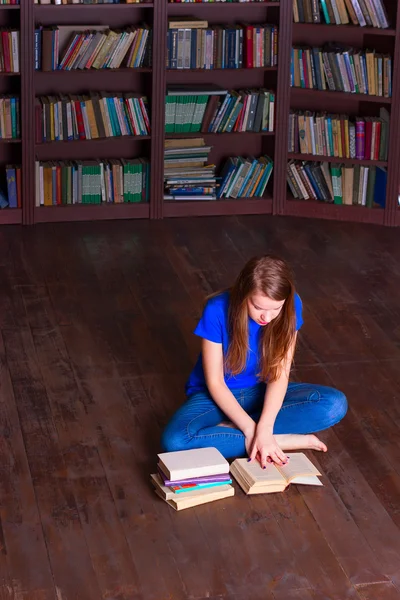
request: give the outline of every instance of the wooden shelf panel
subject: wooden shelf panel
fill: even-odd
[[[62,141],[37,144],[35,147],[35,155],[38,160],[88,160],[102,158],[102,159],[131,158],[141,156],[149,156],[151,136],[125,136],[116,138],[104,138],[95,140],[71,141]]]
[[[323,156],[310,154],[292,153],[288,153],[288,158],[293,159],[305,161],[322,162],[338,163],[371,166],[387,166],[388,163],[385,161],[363,160],[347,158],[343,158],[327,156]]]
[[[152,73],[152,68],[141,68],[131,68],[109,69],[90,69],[86,70],[82,69],[62,70],[47,71],[35,70],[35,76],[44,77],[56,75],[57,76],[64,76],[68,77],[68,75],[82,74],[90,77],[90,75],[95,74],[106,74],[111,73],[116,74],[120,74],[124,75],[138,73]]]
[[[293,23],[293,27],[295,31],[297,30],[305,35],[312,34],[317,31],[322,32],[328,37],[331,38],[331,33],[335,32],[342,33],[340,32],[359,33],[366,35],[373,35],[394,37],[396,33],[395,29],[387,28],[389,29],[383,29],[371,27],[362,27],[349,24],[347,25],[330,25],[323,23],[318,23],[314,24],[310,23]]]
[[[346,92],[335,91],[331,91],[327,90],[323,91],[315,89],[304,88],[294,87],[290,87],[291,92],[293,97],[297,94],[301,94],[303,96],[314,96],[317,94],[323,97],[323,96],[337,99],[339,101],[343,99],[351,99],[360,102],[371,102],[383,104],[391,104],[393,98],[388,98],[377,96],[372,96],[364,94],[354,94]]]
[[[22,209],[14,209],[6,208],[0,210],[0,225],[11,224],[22,224]]]
[[[20,9],[20,5],[0,5],[0,10],[18,10]]]
[[[101,144],[105,142],[118,143],[119,141],[123,141],[127,140],[132,141],[138,141],[147,140],[151,139],[151,136],[114,136],[116,137],[100,138],[87,140],[55,141],[45,142],[36,144],[36,148],[53,145],[54,147],[64,145],[68,145],[70,146],[78,144]]]
[[[293,216],[334,220],[345,221],[351,221],[375,224],[383,224],[384,220],[384,210],[379,208],[368,208],[363,206],[349,205],[339,205],[317,201],[307,200],[297,200],[290,198],[286,201],[285,211],[285,215],[289,216]]]
[[[120,219],[149,218],[149,203],[120,203],[122,204],[82,205],[66,205],[47,207],[36,207],[34,215],[36,223],[72,221],[110,220],[115,219]]]
[[[205,69],[167,69],[167,74],[176,72],[181,73],[194,73],[192,74],[201,73],[212,73],[219,72],[217,73],[226,72],[230,73],[235,72],[240,72],[247,71],[245,72],[266,71],[266,72],[271,71],[276,72],[278,69],[277,65],[273,67],[258,67],[250,68],[228,69],[223,68]]]
[[[201,216],[241,215],[262,214],[272,214],[272,198],[240,198],[238,199],[225,199],[213,201],[164,201],[164,217]]]
[[[15,77],[20,76],[20,72],[7,72],[1,71],[0,73],[0,77]]]
[[[180,12],[185,12],[189,9],[201,7],[213,8],[217,7],[221,8],[222,7],[231,8],[234,6],[235,8],[250,7],[279,7],[281,2],[266,1],[262,2],[167,2],[168,10],[176,8]]]
[[[17,144],[21,143],[21,139],[12,139],[0,138],[0,144]]]
[[[57,11],[73,12],[81,10],[106,10],[111,8],[109,3],[104,4],[76,4],[68,5],[60,4],[62,5],[46,4],[34,4],[35,10],[38,15],[44,13],[51,12],[53,13]],[[129,4],[123,3],[111,6],[115,10],[126,10],[146,8],[154,8],[154,2],[142,2],[140,3],[135,3]]]
[[[166,139],[184,138],[211,137],[216,138],[222,137],[224,138],[228,136],[231,137],[239,137],[256,136],[265,137],[263,136],[272,137],[275,135],[275,132],[227,132],[221,133],[207,132],[205,133],[201,132],[189,133],[166,133],[165,136]]]

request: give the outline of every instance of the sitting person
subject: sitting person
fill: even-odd
[[[326,445],[313,434],[332,426],[343,418],[347,410],[346,396],[338,390],[320,385],[304,383],[288,383],[298,332],[303,323],[302,302],[296,292],[290,269],[284,260],[270,256],[250,259],[231,288],[208,299],[195,332],[202,340],[202,351],[186,385],[186,401],[173,416],[162,435],[163,451],[173,451],[214,446],[228,459],[249,455],[249,460],[258,459],[264,468],[269,461],[281,465],[286,463],[287,458],[284,451],[300,449],[327,451]],[[234,425],[227,427],[222,423],[229,420]]]

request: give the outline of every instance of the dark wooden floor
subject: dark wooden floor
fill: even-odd
[[[357,225],[289,219],[249,217],[44,226],[23,230],[9,227],[0,229],[0,507],[0,600],[351,600],[394,600],[400,598],[400,249],[399,231]],[[292,260],[305,309],[305,321],[296,358],[295,378],[334,385],[347,393],[351,409],[343,422],[323,437],[329,448],[328,455],[312,457],[325,475],[323,489],[292,488],[282,494],[249,498],[239,492],[231,499],[177,514],[153,495],[148,479],[156,461],[160,431],[173,411],[183,400],[183,384],[198,352],[198,340],[191,334],[206,294],[230,283],[246,260],[254,254],[270,250]]]

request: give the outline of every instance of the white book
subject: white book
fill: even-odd
[[[216,448],[208,447],[209,448],[194,449],[158,454],[159,462],[159,466],[165,475],[171,480],[181,480],[194,477],[229,473],[229,463]]]

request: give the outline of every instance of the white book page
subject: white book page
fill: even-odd
[[[246,481],[248,481],[250,485],[257,484],[272,484],[276,483],[286,485],[286,481],[285,478],[273,464],[267,464],[266,469],[262,468],[257,459],[250,462],[245,459],[236,459],[235,463],[238,468],[240,473],[242,473]]]
[[[284,466],[279,468],[280,471],[289,483],[292,481],[294,477],[306,476],[310,476],[321,475],[304,453],[288,453],[289,459],[288,463]]]
[[[323,484],[319,479],[317,476],[311,476],[305,477],[299,476],[301,477],[296,477],[290,481],[293,484],[301,484],[308,485],[323,486]]]

